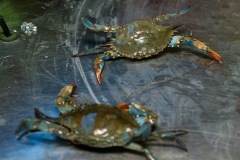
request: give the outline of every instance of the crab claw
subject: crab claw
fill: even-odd
[[[223,60],[221,56],[217,53],[211,49],[206,45],[200,41],[191,37],[192,36],[187,36],[182,38],[183,43],[185,43],[192,47],[194,47],[205,52],[213,58],[219,62],[222,63]]]
[[[97,80],[100,85],[101,83],[101,75],[103,68],[105,64],[105,60],[109,59],[110,55],[115,53],[111,52],[110,50],[109,52],[105,52],[101,54],[98,56],[97,57],[94,63],[94,67],[96,75]]]
[[[146,117],[146,116],[148,117],[148,121],[152,124],[153,124],[157,121],[158,117],[153,111],[149,109],[142,105],[136,103],[130,102],[132,103],[122,103],[117,105],[118,110],[119,109],[122,109],[127,112],[135,118],[140,117]]]
[[[101,84],[101,78],[102,68],[96,65],[94,65],[94,68],[96,73],[96,77],[99,84]]]
[[[207,51],[206,51],[208,55],[210,55],[212,57],[220,63],[222,63],[223,60],[221,56],[211,49],[209,47]]]
[[[188,131],[182,130],[175,130],[171,131],[156,131],[151,134],[148,138],[149,139],[156,139],[164,141],[172,141],[178,144],[180,147],[181,148],[187,152],[188,152],[188,150],[186,146],[183,142],[183,141],[178,137],[184,135],[188,133]]]
[[[63,114],[70,111],[76,107],[76,101],[75,97],[77,90],[77,85],[75,84],[69,84],[65,86],[64,86],[59,93],[56,99],[55,98],[55,103],[62,114]]]
[[[69,97],[67,96],[72,97],[76,91],[77,87],[77,85],[75,84],[69,84],[65,86],[60,90],[60,91],[58,95],[59,96],[66,96]]]
[[[127,103],[121,103],[117,105],[118,110],[119,109],[122,109],[126,111],[127,112],[129,112],[129,108],[130,109]]]

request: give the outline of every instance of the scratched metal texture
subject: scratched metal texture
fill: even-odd
[[[76,83],[79,87],[79,96],[81,100],[114,105],[127,101],[140,103],[153,109],[159,116],[155,129],[169,130],[178,129],[188,130],[189,134],[181,138],[188,147],[188,153],[178,148],[174,143],[158,142],[148,142],[143,145],[150,149],[155,157],[166,160],[240,160],[240,103],[238,103],[240,96],[240,5],[239,0],[149,0],[108,0],[104,1],[76,0],[46,0],[41,2],[31,1],[33,5],[31,12],[28,22],[32,22],[39,27],[36,35],[28,36],[20,31],[20,26],[17,30],[20,36],[18,40],[12,43],[0,43],[0,160],[52,160],[56,159],[87,160],[106,160],[145,159],[144,154],[120,148],[95,149],[81,145],[77,146],[68,141],[60,139],[55,136],[42,133],[31,133],[18,141],[14,134],[15,129],[23,118],[35,116],[33,111],[35,106],[50,116],[58,116],[59,113],[54,104],[54,100],[60,89],[68,83]],[[211,58],[186,46],[179,49],[167,49],[159,55],[143,60],[133,60],[124,58],[107,62],[102,75],[102,85],[98,85],[95,76],[93,65],[96,55],[87,56],[73,59],[72,55],[84,50],[106,42],[106,33],[95,33],[86,29],[80,22],[80,17],[87,17],[92,21],[99,24],[124,25],[134,20],[144,18],[151,18],[158,15],[179,11],[189,5],[193,6],[187,14],[159,24],[167,25],[184,24],[178,29],[187,35],[193,30],[193,36],[209,45],[212,49],[217,51],[225,61],[221,64],[213,63],[209,66],[202,61],[210,62]],[[22,5],[30,6],[24,0]]]

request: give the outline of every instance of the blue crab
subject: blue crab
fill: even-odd
[[[55,101],[56,104],[62,114],[62,115],[57,118],[52,118],[46,115],[35,108],[36,118],[24,118],[16,129],[15,134],[20,134],[18,140],[30,132],[37,131],[41,131],[52,134],[55,134],[60,137],[71,141],[76,144],[81,144],[93,147],[102,148],[116,146],[121,146],[125,148],[145,153],[148,160],[156,160],[150,151],[137,143],[137,141],[148,140],[160,140],[176,142],[181,148],[187,151],[187,149],[185,145],[179,137],[187,133],[188,132],[183,130],[165,131],[158,131],[152,132],[151,128],[155,123],[157,121],[158,117],[153,111],[139,104],[133,103],[121,103],[115,107],[101,104],[83,104],[77,107],[77,103],[75,98],[77,86],[74,84],[69,84],[62,89]]]
[[[175,30],[178,27],[182,25],[166,26],[160,26],[155,23],[159,21],[167,20],[173,17],[176,17],[185,13],[190,9],[190,6],[177,13],[173,13],[159,16],[151,20],[149,19],[142,19],[136,20],[124,26],[109,26],[94,24],[85,18],[82,18],[82,23],[89,29],[97,32],[99,31],[108,32],[112,40],[104,45],[100,45],[94,48],[86,50],[75,55],[73,57],[99,52],[105,52],[99,55],[98,55],[95,61],[94,66],[98,83],[101,84],[101,74],[106,60],[121,57],[125,57],[135,59],[140,59],[149,57],[158,54],[162,51],[167,47],[179,47],[180,44],[186,44],[190,46],[206,53],[212,57],[216,60],[221,63],[223,58],[203,43],[196,39],[191,36],[184,36]],[[112,37],[112,33],[117,33],[115,38]]]

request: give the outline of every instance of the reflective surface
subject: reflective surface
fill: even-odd
[[[156,124],[156,129],[168,130],[177,129],[189,130],[189,135],[181,137],[188,148],[188,153],[171,144],[163,142],[150,142],[143,144],[150,149],[155,157],[168,160],[179,159],[197,160],[228,159],[238,160],[240,156],[239,150],[240,146],[240,101],[240,79],[239,66],[240,58],[240,5],[238,0],[207,0],[203,1],[195,0],[162,1],[152,0],[147,1],[129,0],[122,1],[114,0],[104,1],[59,1],[55,0],[49,1],[33,2],[33,7],[29,9],[29,1],[25,0],[20,7],[27,6],[25,14],[29,15],[25,21],[34,23],[38,28],[37,34],[29,36],[20,31],[20,25],[17,29],[20,38],[16,41],[11,43],[0,42],[0,71],[1,75],[0,82],[0,159],[8,160],[13,159],[79,159],[83,160],[88,159],[118,160],[129,159],[146,159],[143,154],[119,148],[97,149],[84,146],[77,146],[67,141],[60,139],[55,136],[42,133],[30,134],[19,141],[14,135],[16,127],[24,117],[33,117],[35,106],[49,116],[58,116],[59,112],[54,104],[54,100],[62,87],[69,83],[76,83],[79,88],[81,101],[87,101],[115,105],[122,102],[136,102],[149,107],[158,114],[159,118]],[[88,31],[80,22],[80,17],[87,17],[94,23],[102,24],[123,25],[140,18],[151,18],[161,14],[172,13],[178,11],[192,4],[191,10],[186,14],[174,19],[160,23],[165,25],[184,24],[178,29],[187,35],[193,30],[193,36],[202,41],[222,56],[224,60],[223,64],[218,64],[214,61],[209,65],[212,59],[186,46],[175,49],[166,49],[162,54],[146,59],[140,60],[122,59],[107,61],[102,77],[102,84],[98,85],[94,72],[93,65],[96,55],[85,56],[78,58],[70,58],[73,54],[106,42],[106,33]]]

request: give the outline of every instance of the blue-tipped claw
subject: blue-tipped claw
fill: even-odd
[[[170,17],[173,17],[178,16],[184,14],[189,11],[189,9],[192,7],[190,6],[187,7],[179,12],[175,13],[169,14]]]
[[[181,11],[180,10],[180,14],[184,14],[189,11],[189,9],[192,7],[190,6],[187,7]]]
[[[88,19],[82,18],[82,22],[86,27],[90,29],[94,29],[93,25],[92,24]]]
[[[91,23],[88,19],[84,18],[82,18],[82,23],[88,28],[95,31],[102,31],[106,28],[105,27],[104,25],[95,24]]]
[[[186,146],[180,138],[177,137],[187,134],[188,132],[184,130],[174,130],[172,131],[157,131],[151,134],[148,138],[151,139],[157,139],[165,141],[173,141],[177,143],[180,147],[181,148],[186,151],[188,151]]]
[[[182,38],[182,42],[189,45],[190,46],[206,53],[220,63],[224,62],[223,61],[223,58],[216,52],[207,46],[207,45],[200,41],[191,37],[192,36],[185,36]]]
[[[176,17],[180,15],[184,14],[189,11],[189,9],[192,7],[190,6],[187,7],[179,12],[174,13],[166,14],[161,15],[153,19],[153,22],[159,21],[168,20],[171,18]]]

